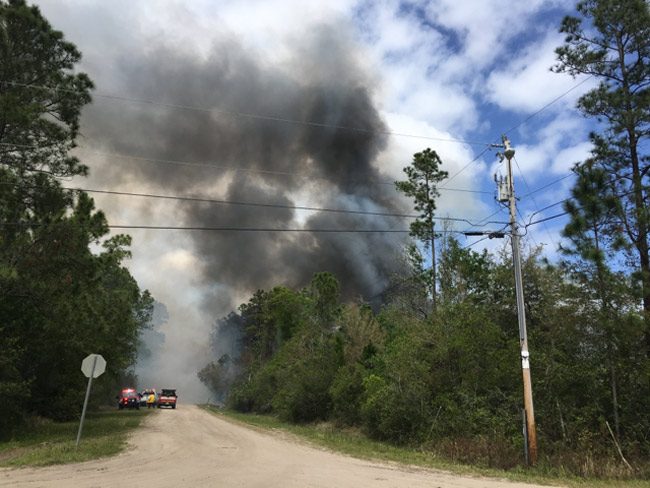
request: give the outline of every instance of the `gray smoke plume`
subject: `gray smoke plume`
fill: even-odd
[[[160,48],[141,59],[124,61],[121,67],[124,83],[121,91],[135,98],[172,104],[176,107],[98,99],[86,114],[86,137],[113,152],[167,160],[210,162],[217,166],[274,172],[227,171],[160,163],[147,163],[116,159],[100,178],[120,183],[139,179],[172,195],[210,195],[216,187],[226,188],[221,197],[228,200],[292,205],[305,189],[315,204],[328,207],[378,211],[395,210],[395,192],[375,182],[388,180],[374,168],[372,162],[385,145],[385,126],[372,102],[372,83],[357,65],[350,47],[334,29],[321,27],[298,49],[293,63],[282,67],[266,66],[232,39],[218,40],[207,59],[193,58],[168,48]],[[314,272],[328,270],[340,278],[345,297],[370,296],[382,289],[393,266],[398,238],[387,234],[359,234],[224,233],[206,232],[192,234],[205,280],[227,284],[232,289],[244,292],[281,283],[296,286],[305,285]],[[306,217],[295,210],[181,203],[185,225],[205,227],[342,228],[350,229],[405,228],[405,222],[394,219],[314,212]],[[217,108],[213,111],[184,109],[180,106]],[[265,114],[273,119],[252,118],[242,114]],[[333,127],[361,128],[366,130],[338,129]]]

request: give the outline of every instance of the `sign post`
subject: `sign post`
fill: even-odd
[[[89,378],[84,402],[82,412],[78,433],[76,441],[76,446],[78,447],[80,440],[86,411],[93,378],[97,378],[105,371],[106,365],[105,359],[100,354],[90,354],[82,361],[81,370],[85,376]]]

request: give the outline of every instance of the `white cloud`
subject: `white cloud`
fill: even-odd
[[[382,1],[373,3],[363,10],[360,22],[367,49],[374,69],[382,74],[382,81],[379,93],[383,106],[387,111],[407,113],[412,117],[425,121],[442,130],[462,127],[466,130],[475,126],[478,118],[475,105],[463,86],[458,83],[458,79],[451,79],[450,74],[456,71],[455,54],[450,51],[443,34],[425,25],[417,15],[406,15],[397,1]]]
[[[554,73],[549,70],[556,62],[554,49],[562,44],[562,36],[552,33],[539,41],[532,44],[518,57],[513,58],[504,68],[493,72],[489,76],[486,84],[488,100],[504,109],[518,112],[529,113],[536,111],[572,88],[582,80],[575,80],[568,75]],[[565,110],[569,107],[573,107],[578,97],[593,85],[585,83],[564,96],[553,107],[553,111]]]
[[[593,147],[590,142],[583,142],[559,151],[556,156],[552,160],[552,168],[555,173],[562,173],[570,171],[571,169],[576,163],[585,161],[588,158]]]
[[[485,68],[501,57],[507,45],[507,41],[516,35],[529,28],[534,15],[541,10],[551,8],[555,5],[562,4],[561,0],[530,0],[523,2],[513,2],[509,0],[436,0],[426,3],[426,12],[431,20],[447,29],[452,29],[458,36],[461,42],[461,55],[466,61],[469,69]]]
[[[392,137],[389,146],[378,160],[378,167],[393,180],[400,180],[404,178],[403,168],[411,163],[413,154],[429,147],[438,153],[443,163],[442,169],[448,172],[450,176],[456,174],[475,157],[474,150],[466,145],[446,140],[455,138],[448,132],[442,131],[421,120],[403,114],[383,113],[391,131],[398,133],[419,135],[424,137]],[[465,217],[469,219],[480,220],[494,211],[489,203],[485,203],[479,194],[442,189],[437,203],[439,216]],[[447,185],[442,185],[454,189],[476,190],[480,188],[482,182],[488,176],[487,167],[481,159],[472,163],[472,167],[462,172]],[[465,224],[458,224],[465,229]],[[406,199],[405,204],[410,205]]]

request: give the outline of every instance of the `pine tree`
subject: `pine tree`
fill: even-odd
[[[632,254],[641,284],[643,308],[645,315],[645,345],[646,357],[650,358],[650,275],[648,193],[650,158],[644,145],[650,135],[650,14],[646,0],[585,0],[578,3],[577,8],[580,17],[567,16],[563,21],[560,31],[566,34],[565,44],[557,49],[558,63],[553,69],[557,72],[566,72],[573,75],[586,74],[598,79],[598,86],[579,99],[578,107],[584,115],[598,120],[604,126],[601,131],[590,135],[593,147],[589,164],[606,180],[607,194],[617,198],[620,203],[612,214],[607,228]],[[571,225],[578,231],[573,221]]]
[[[437,185],[447,177],[448,173],[440,169],[442,161],[436,152],[428,148],[421,152],[414,154],[412,164],[403,169],[408,178],[404,181],[399,181],[395,183],[397,189],[414,200],[414,209],[420,213],[420,217],[410,224],[410,235],[421,241],[426,249],[430,250],[431,256],[431,263],[430,274],[427,280],[432,300],[432,311],[436,312],[436,263],[435,242],[436,236],[434,219],[436,207],[435,200],[439,195]]]

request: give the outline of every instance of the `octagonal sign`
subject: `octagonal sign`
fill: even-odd
[[[106,366],[106,361],[101,355],[97,354],[89,354],[83,361],[81,366],[81,370],[87,378],[91,377],[96,378],[105,372]]]

